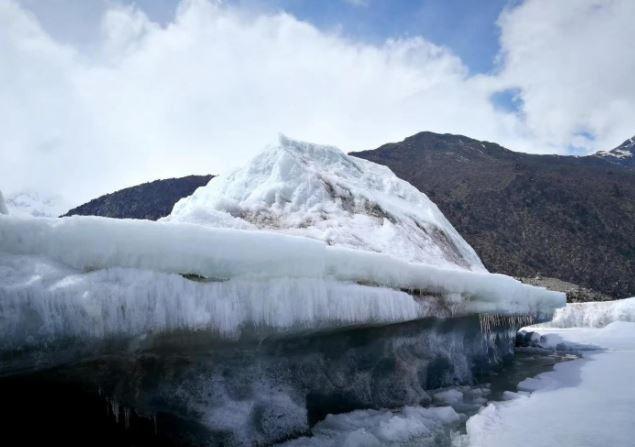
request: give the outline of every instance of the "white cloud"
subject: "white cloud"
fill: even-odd
[[[635,14],[635,2],[631,0],[531,0],[509,10],[500,17],[503,68],[497,82],[520,89],[526,127],[533,144],[551,149],[576,144],[588,151],[612,147],[635,133],[635,47],[633,29]],[[597,138],[591,139],[579,134],[591,134]]]
[[[501,76],[470,76],[464,64],[450,51],[419,38],[389,41],[380,46],[363,44],[323,32],[286,14],[256,16],[201,0],[183,1],[173,21],[164,27],[152,22],[140,11],[129,7],[109,6],[102,19],[100,33],[90,51],[79,45],[62,44],[44,31],[33,15],[12,1],[0,1],[0,117],[3,133],[0,143],[0,185],[7,194],[25,188],[64,195],[78,202],[115,189],[150,179],[196,173],[224,173],[275,140],[279,131],[306,140],[335,144],[345,150],[366,149],[424,130],[460,133],[527,150],[562,150],[584,122],[593,122],[602,142],[632,131],[613,123],[616,111],[634,106],[633,97],[625,96],[623,103],[604,99],[620,93],[611,84],[582,102],[585,88],[563,101],[549,100],[549,85],[555,83],[555,93],[565,96],[561,71],[567,64],[548,59],[543,48],[558,47],[557,30],[532,30],[530,4],[512,10],[501,19],[505,52]],[[524,117],[496,110],[489,99],[494,90],[518,86],[525,104]],[[590,63],[577,68],[593,71],[603,83],[614,82],[619,73],[628,78],[621,68],[608,78]],[[585,75],[565,70],[566,77],[574,77],[576,89]],[[538,43],[528,46],[521,36],[534,36]],[[535,67],[539,60],[555,64],[553,68]],[[574,107],[601,104],[583,111]],[[621,63],[632,68],[631,59]]]

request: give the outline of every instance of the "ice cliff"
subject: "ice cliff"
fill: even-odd
[[[383,167],[345,155],[339,149],[282,139],[235,173],[215,179],[175,205],[172,215],[160,222],[92,217],[44,218],[0,215],[0,375],[66,364],[59,373],[64,379],[93,384],[103,394],[143,415],[168,414],[197,427],[201,442],[212,445],[266,444],[306,434],[312,425],[327,414],[358,409],[427,404],[430,400],[426,390],[455,383],[468,383],[512,354],[517,327],[549,318],[565,301],[564,294],[526,285],[506,276],[487,272],[474,252],[427,197]]]

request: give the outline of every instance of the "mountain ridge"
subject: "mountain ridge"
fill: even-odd
[[[350,153],[355,156],[388,166],[400,177],[430,196],[466,240],[474,247],[488,269],[516,276],[530,277],[540,275],[555,277],[619,297],[635,294],[634,264],[635,245],[635,170],[594,155],[584,156],[538,155],[515,152],[496,144],[459,135],[421,132],[396,143],[389,143],[372,150]]]
[[[493,142],[481,141],[459,135],[420,132],[399,142],[385,144],[374,150],[350,153],[355,156],[386,165],[398,176],[429,196],[458,231],[476,251],[489,270],[519,277],[534,277],[538,275],[554,277],[616,297],[635,296],[635,169],[594,154],[586,156],[540,155],[515,152]],[[112,217],[124,217],[157,219],[168,215],[178,200],[192,194],[197,187],[207,184],[211,176],[190,176],[191,187],[176,191],[179,179],[159,180],[120,191],[94,200],[70,211],[66,214],[91,214]],[[155,189],[144,186],[157,184]]]

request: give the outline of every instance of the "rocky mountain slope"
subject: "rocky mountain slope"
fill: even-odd
[[[459,232],[475,249],[489,270],[524,277],[542,275],[562,279],[618,297],[632,296],[635,292],[635,171],[625,162],[632,159],[625,152],[633,148],[627,142],[605,155],[600,154],[584,157],[527,154],[514,152],[494,143],[479,141],[463,136],[422,132],[397,143],[386,144],[376,149],[351,154],[390,167],[396,174],[427,194],[438,206]]]
[[[211,179],[213,175],[191,175],[187,177],[158,180],[126,188],[94,199],[67,212],[64,216],[77,215],[90,215],[119,218],[131,218],[155,220],[168,215],[177,201],[183,197],[189,196],[199,187],[206,185]]]

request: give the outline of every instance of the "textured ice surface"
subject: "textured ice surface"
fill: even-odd
[[[62,219],[2,217],[0,221],[0,256],[12,254],[45,257],[69,267],[89,284],[92,276],[80,276],[90,271],[120,267],[167,273],[194,274],[215,281],[234,279],[252,280],[275,279],[302,279],[329,280],[372,285],[391,289],[414,290],[423,295],[433,294],[442,297],[446,307],[456,314],[491,312],[506,314],[525,313],[550,315],[554,309],[564,304],[564,294],[523,284],[507,276],[456,268],[448,269],[403,261],[387,255],[327,245],[323,242],[307,238],[260,231],[212,228],[193,224],[173,223],[77,216]],[[10,289],[3,287],[4,295],[19,294],[21,285]],[[275,294],[253,296],[254,300],[275,300]],[[302,300],[301,290],[297,290],[297,300]]]
[[[206,331],[225,337],[236,338],[243,332],[257,332],[261,337],[269,333],[314,330],[360,325],[376,325],[407,321],[443,314],[432,300],[416,300],[409,294],[396,290],[314,278],[284,278],[249,280],[237,278],[221,282],[203,283],[186,279],[179,275],[127,268],[112,268],[83,273],[40,257],[13,255],[0,255],[0,313],[3,323],[0,327],[0,350],[16,349],[32,345],[41,345],[70,337],[81,339],[139,335],[183,330]]]
[[[513,446],[517,445],[579,447],[625,446],[632,445],[635,438],[635,426],[633,422],[633,410],[635,406],[635,388],[633,384],[633,372],[635,368],[635,323],[618,321],[601,328],[531,328],[540,332],[547,345],[568,344],[574,347],[591,345],[603,349],[599,351],[584,351],[584,358],[556,365],[555,370],[524,382],[521,388],[534,392],[529,395],[518,395],[516,399],[502,403],[491,404],[467,422],[467,435],[456,445],[479,447]]]
[[[442,267],[461,267],[476,271],[486,271],[474,251],[457,232],[428,197],[406,182],[396,177],[387,167],[346,155],[337,148],[300,142],[281,137],[280,142],[257,156],[244,167],[228,175],[213,178],[207,186],[199,188],[192,196],[180,200],[166,220],[197,223],[218,227],[230,227],[246,229],[265,229],[304,236],[324,241],[328,244],[390,254],[403,260],[419,262]]]
[[[460,415],[450,407],[435,407],[431,408],[415,407],[404,407],[398,410],[360,410],[346,414],[330,415],[323,421],[313,428],[313,437],[300,438],[280,445],[286,447],[367,447],[385,446],[415,445],[420,447],[446,445],[449,441],[449,431],[461,421]]]
[[[544,326],[565,328],[570,327],[602,327],[616,321],[635,322],[635,297],[612,301],[577,303],[571,303],[562,308],[556,310],[552,321],[544,324]]]

